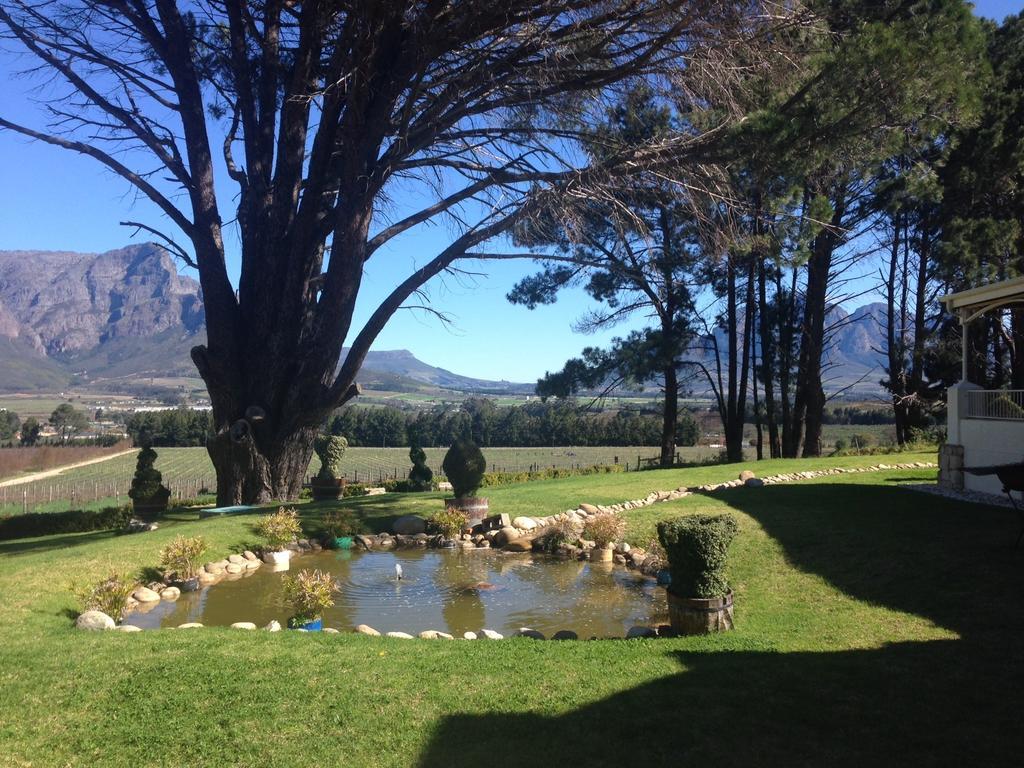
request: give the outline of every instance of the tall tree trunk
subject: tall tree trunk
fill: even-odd
[[[898,326],[897,295],[897,280],[902,242],[903,224],[901,215],[896,213],[893,217],[893,233],[889,257],[888,274],[886,282],[886,349],[888,376],[888,387],[893,407],[897,445],[903,446],[906,441],[906,391],[904,385],[904,358],[902,346],[902,331]]]
[[[666,366],[663,372],[664,380],[664,401],[660,464],[663,468],[670,468],[675,464],[676,436],[678,417],[678,376],[674,360],[670,365]]]
[[[760,462],[764,457],[764,431],[762,421],[762,414],[758,394],[758,370],[756,352],[756,344],[751,343],[750,355],[751,383],[753,403],[753,410],[756,438],[756,459]],[[751,308],[751,314],[757,314],[756,308]],[[751,325],[749,332],[753,338],[753,329]]]
[[[779,309],[777,316],[778,320],[779,348],[779,376],[780,418],[782,429],[780,448],[780,457],[795,457],[799,445],[800,433],[794,435],[794,420],[792,416],[791,381],[794,330],[796,326],[796,293],[797,271],[794,267],[791,273],[791,282],[787,300],[783,301],[782,277],[780,272],[776,280],[776,292]]]
[[[771,313],[767,302],[766,273],[766,261],[762,254],[758,259],[757,271],[758,307],[757,317],[760,340],[760,376],[764,392],[764,414],[768,433],[769,455],[773,458],[781,457],[781,446],[776,414],[774,386],[775,366],[775,345],[771,325]],[[776,307],[776,316],[780,308]],[[779,298],[777,293],[777,305]]]

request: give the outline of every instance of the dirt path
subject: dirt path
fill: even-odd
[[[15,486],[54,477],[59,475],[65,471],[103,462],[131,453],[135,453],[135,449],[130,449],[105,456],[78,462],[47,470],[0,481],[0,487],[6,487]]]

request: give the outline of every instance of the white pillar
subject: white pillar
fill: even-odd
[[[978,385],[965,380],[950,387],[947,392],[947,442],[951,444],[962,445],[960,424],[967,409],[967,392],[976,391],[983,389]]]

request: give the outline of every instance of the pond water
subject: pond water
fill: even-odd
[[[318,568],[333,575],[340,589],[334,607],[325,612],[324,626],[346,631],[365,623],[381,632],[402,631],[414,634],[429,628],[457,634],[488,628],[507,635],[524,626],[550,634],[568,628],[583,637],[622,636],[633,625],[655,626],[668,621],[664,591],[652,581],[619,566],[482,550],[460,551],[411,549],[387,552],[327,551],[295,557],[290,571]],[[189,621],[211,626],[225,626],[247,620],[262,626],[275,619],[284,626],[291,613],[282,596],[282,576],[266,565],[193,593],[183,593],[177,601],[144,604],[123,621],[145,628],[172,627]],[[396,579],[396,563],[402,565],[403,579]]]

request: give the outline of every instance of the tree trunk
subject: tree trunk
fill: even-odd
[[[664,369],[664,396],[663,426],[661,444],[660,467],[669,468],[673,466],[675,461],[676,437],[678,414],[678,381],[676,368],[674,362]]]
[[[770,323],[771,313],[768,309],[766,283],[766,265],[763,256],[758,259],[758,297],[759,301],[758,322],[760,341],[760,377],[764,392],[764,411],[768,434],[769,454],[772,458],[778,458],[781,454],[781,446],[776,415],[774,387],[775,363],[775,345]],[[759,450],[761,450],[761,440],[759,436]],[[776,312],[780,309],[777,305]]]
[[[208,439],[207,448],[217,473],[217,503],[222,506],[263,503],[275,500],[291,500],[298,496],[313,453],[312,442],[317,432],[317,428],[305,428],[287,436],[267,435],[254,438],[252,433],[239,435],[237,429],[221,431]]]

